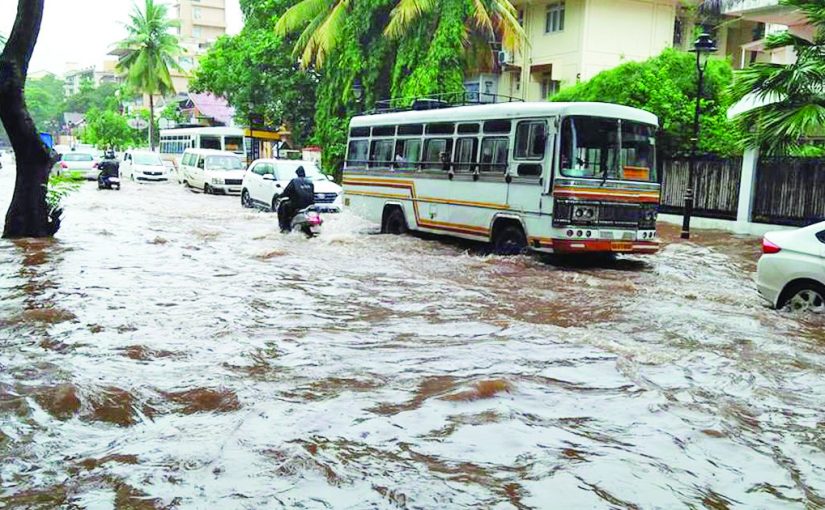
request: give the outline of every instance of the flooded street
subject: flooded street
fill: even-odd
[[[395,508],[447,509],[608,508],[825,508],[825,329],[813,319],[769,310],[757,296],[753,280],[759,240],[700,232],[693,243],[671,243],[655,256],[623,259],[603,267],[560,267],[532,257],[505,258],[479,255],[461,244],[416,238],[373,235],[375,229],[349,214],[329,215],[321,239],[278,235],[274,215],[242,209],[237,198],[196,195],[176,185],[125,185],[122,192],[100,192],[90,183],[69,198],[63,229],[53,241],[0,241],[0,508],[132,509]],[[0,204],[4,215],[13,179],[8,167],[0,171]],[[678,236],[676,228],[662,227],[669,243]]]

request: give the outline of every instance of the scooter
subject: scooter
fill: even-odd
[[[321,233],[321,228],[323,220],[314,204],[295,213],[290,223],[290,227],[289,232],[301,232],[309,238],[315,237]],[[282,207],[284,207],[288,201],[287,199],[281,199],[278,204],[279,217],[281,216],[280,212]]]
[[[296,213],[291,222],[291,231],[296,232],[300,231],[309,238],[313,238],[321,233],[321,228],[323,221],[315,206],[311,206]]]
[[[120,190],[121,188],[119,169],[119,163],[116,161],[105,160],[98,165],[100,171],[98,178],[98,189]]]

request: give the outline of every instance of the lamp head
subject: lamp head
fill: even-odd
[[[356,78],[353,83],[353,95],[356,100],[360,101],[363,96],[363,88],[361,80],[358,78]]]
[[[715,42],[708,33],[703,33],[698,36],[691,51],[700,54],[707,54],[716,52],[718,48],[717,47]]]

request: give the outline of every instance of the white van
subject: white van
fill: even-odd
[[[188,149],[183,153],[179,169],[180,177],[184,185],[196,189],[201,190],[206,194],[240,194],[246,167],[241,157],[232,152],[207,149]]]

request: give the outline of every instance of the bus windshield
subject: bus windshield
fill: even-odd
[[[205,166],[207,170],[236,170],[241,171],[245,169],[243,163],[240,158],[232,156],[208,156],[205,160]]]
[[[655,126],[625,120],[580,116],[572,116],[564,119],[561,136],[561,151],[560,164],[562,176],[572,177],[652,182],[657,182],[655,159]]]

